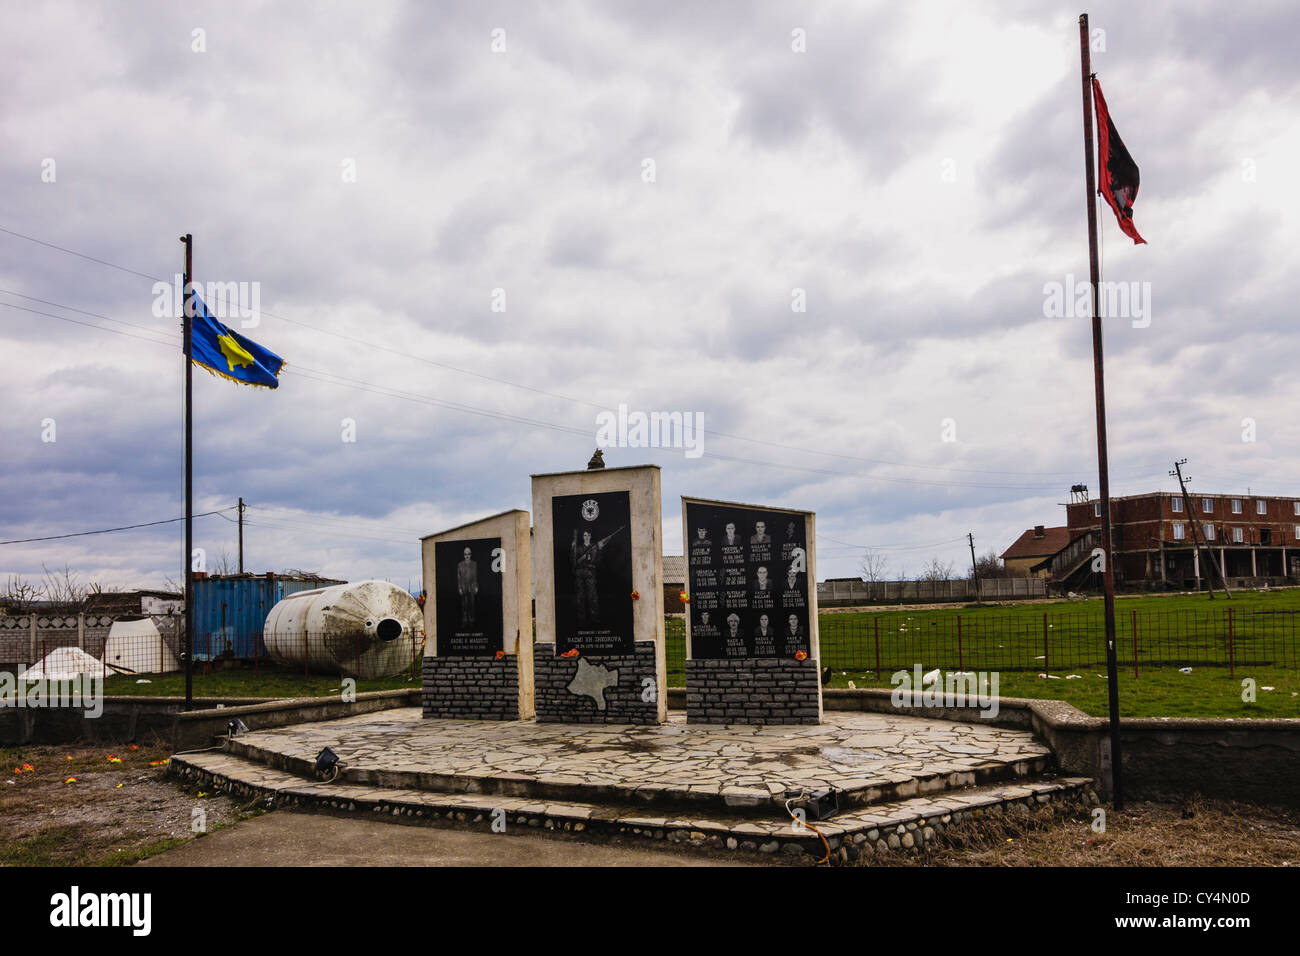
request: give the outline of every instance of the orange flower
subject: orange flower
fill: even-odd
[[[26,772],[31,772],[35,770],[34,766],[26,763],[22,765],[22,769]]]
[[[151,761],[149,765],[152,766],[161,766],[165,765],[169,762],[167,758],[162,760]]]
[[[631,592],[631,597],[634,601],[639,599],[639,593],[636,589]]]
[[[497,660],[501,660],[505,658],[506,655],[504,650],[498,650],[495,655]]]
[[[681,591],[679,596],[681,601],[685,604],[690,602],[690,597],[685,591]]]
[[[65,784],[69,784],[77,782],[77,777],[72,776],[65,779]]]
[[[138,745],[131,744],[128,748],[129,750],[134,751],[139,749]]]
[[[579,656],[579,652],[577,648],[572,648],[560,655],[563,658],[575,658]]]
[[[802,650],[798,650],[795,654],[795,659],[801,661],[805,660],[808,656],[806,652]]]

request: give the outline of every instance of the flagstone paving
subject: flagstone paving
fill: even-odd
[[[531,721],[478,721],[423,718],[418,708],[403,708],[335,720],[253,732],[230,741],[230,752],[279,768],[304,774],[324,747],[330,747],[345,764],[339,783],[471,793],[499,793],[522,797],[686,802],[740,808],[769,808],[784,801],[787,790],[839,790],[841,805],[858,805],[1037,774],[1051,765],[1051,751],[1024,730],[877,713],[827,713],[823,725],[781,727],[688,725],[679,713],[658,727],[541,724]]]

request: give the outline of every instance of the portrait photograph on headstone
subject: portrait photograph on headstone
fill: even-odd
[[[560,496],[552,499],[555,582],[556,647],[559,654],[574,649],[585,655],[630,653],[633,643],[633,586],[629,494],[624,491]]]
[[[504,559],[500,537],[457,541],[435,542],[435,574],[438,650],[440,656],[466,656],[492,654],[502,649],[503,605],[502,571]]]

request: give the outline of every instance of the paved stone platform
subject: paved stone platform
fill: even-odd
[[[529,721],[481,721],[423,718],[418,708],[402,708],[342,719],[250,733],[230,741],[230,753],[311,779],[315,756],[328,745],[346,765],[339,783],[454,793],[499,794],[522,798],[709,807],[783,818],[786,791],[835,789],[841,807],[862,806],[924,794],[1035,776],[1051,766],[1051,751],[1023,730],[878,713],[829,713],[822,725],[792,727],[686,725],[684,716],[674,712],[665,724],[650,727],[546,724]]]

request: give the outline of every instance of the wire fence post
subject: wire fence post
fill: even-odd
[[[1131,629],[1133,648],[1134,673],[1135,679],[1138,677],[1139,667],[1139,656],[1138,643],[1137,620],[1136,609],[1131,609]]]
[[[1045,611],[1043,614],[1043,626],[1044,674],[1050,674],[1048,641],[1048,615]]]
[[[1235,678],[1235,640],[1234,617],[1234,609],[1228,607],[1227,611],[1228,631],[1228,649],[1229,655],[1230,677]]]
[[[875,658],[875,668],[877,681],[879,681],[881,674],[880,649],[879,620],[878,614],[873,620],[874,628]]]
[[[957,635],[957,641],[959,672],[964,672],[964,663],[962,633],[962,625],[961,614],[956,615]]]

